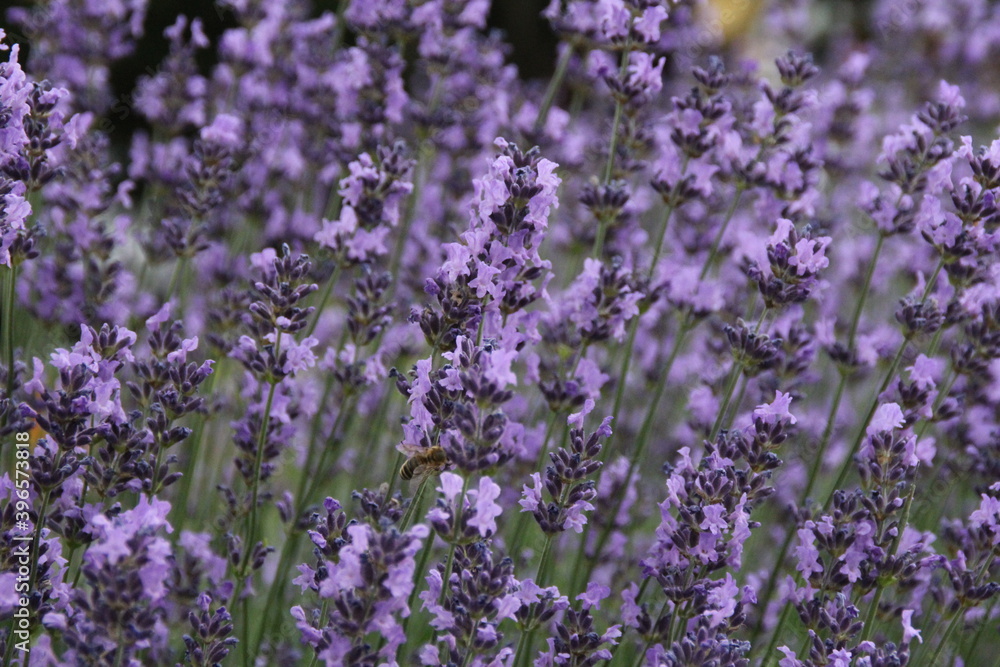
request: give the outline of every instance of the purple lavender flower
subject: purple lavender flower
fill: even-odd
[[[317,517],[319,530],[310,533],[319,562],[316,569],[302,564],[296,583],[315,592],[323,603],[322,608],[309,611],[300,606],[293,607],[292,612],[304,642],[314,649],[317,656],[327,664],[366,664],[375,660],[391,658],[406,639],[398,620],[411,612],[405,603],[414,585],[415,556],[422,540],[428,537],[428,529],[420,524],[402,535],[393,528],[379,533],[369,525],[347,522],[336,500],[326,499],[326,517]],[[367,638],[375,632],[382,638],[382,648],[376,652]]]

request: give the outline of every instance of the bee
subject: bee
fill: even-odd
[[[408,481],[415,477],[420,480],[428,476],[440,474],[449,464],[446,452],[441,446],[421,447],[408,446],[406,450],[410,457],[404,462],[399,471],[399,475],[401,479]]]

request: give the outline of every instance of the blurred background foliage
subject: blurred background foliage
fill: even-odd
[[[804,8],[810,13],[810,33],[803,36],[804,45],[820,57],[830,36],[849,31],[859,43],[872,39],[870,17],[875,0],[696,0],[704,45],[722,49],[735,57],[746,55],[767,61],[775,55],[768,40],[767,27],[762,17],[768,7],[786,5]],[[112,140],[121,146],[143,122],[138,114],[130,113],[132,95],[138,78],[156,71],[158,65],[167,53],[168,43],[162,32],[181,15],[202,19],[206,35],[215,43],[224,31],[237,25],[232,13],[209,0],[153,0],[148,4],[144,33],[133,56],[116,61],[111,72],[115,98],[123,103],[111,110],[105,127],[112,127]],[[489,20],[489,29],[502,31],[511,48],[510,59],[524,79],[547,79],[553,71],[556,54],[557,37],[541,14],[550,0],[493,0]],[[10,7],[40,7],[46,2],[0,2],[0,24],[8,33],[8,42],[22,43],[22,61],[30,65],[31,35],[5,17]],[[337,11],[340,0],[311,0],[315,15]],[[208,50],[198,53],[202,72],[207,74],[213,64],[214,51]]]

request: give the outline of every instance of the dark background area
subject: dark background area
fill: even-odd
[[[112,94],[115,99],[130,99],[138,78],[155,70],[167,52],[168,44],[162,32],[181,14],[202,20],[206,33],[215,45],[224,30],[238,26],[231,12],[218,9],[212,0],[149,0],[143,34],[133,55],[115,62],[112,67]],[[553,71],[558,39],[541,13],[548,4],[548,0],[493,0],[487,29],[501,31],[511,48],[509,58],[524,79],[547,79]],[[816,6],[828,5],[828,15],[834,23],[841,23],[861,42],[872,38],[870,16],[875,0],[816,0]],[[6,20],[7,10],[13,6],[27,7],[38,6],[40,2],[13,2],[0,0],[0,25],[8,31],[8,43],[13,40],[22,43],[22,62],[30,64],[30,37],[24,37],[19,27]],[[121,131],[115,138],[117,143],[130,136],[142,121],[138,114],[130,114],[126,119],[114,118],[114,126]],[[340,0],[312,0],[314,17],[326,12],[335,13]],[[199,52],[199,65],[203,73],[209,73],[215,58],[214,49]],[[826,44],[821,30],[820,38],[808,46],[818,57],[822,57]]]
[[[127,99],[138,78],[154,70],[167,53],[168,44],[162,32],[181,14],[202,20],[206,34],[215,44],[226,29],[238,26],[230,11],[218,11],[211,0],[149,0],[145,22],[144,34],[132,56],[118,61],[112,67],[113,96],[117,99]],[[494,0],[489,18],[489,28],[502,31],[512,48],[509,60],[518,66],[521,76],[525,78],[547,78],[553,70],[557,40],[548,23],[540,15],[548,0]],[[8,44],[14,36],[16,41],[22,42],[22,62],[30,64],[30,39],[23,37],[20,29],[6,18],[9,7],[31,7],[39,4],[30,2],[0,2],[0,24],[8,33]],[[313,0],[314,15],[318,16],[324,12],[336,13],[338,0]],[[129,135],[141,121],[135,113],[123,122],[117,119],[115,125]],[[200,68],[207,73],[213,65],[214,53],[210,50],[201,53]]]

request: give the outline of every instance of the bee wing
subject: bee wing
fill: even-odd
[[[421,483],[430,477],[439,475],[444,470],[444,466],[431,463],[422,463],[417,465],[413,473],[412,482],[415,483]]]
[[[426,451],[426,448],[416,445],[409,444],[404,442],[400,442],[395,449],[409,458],[411,458],[421,454]]]

